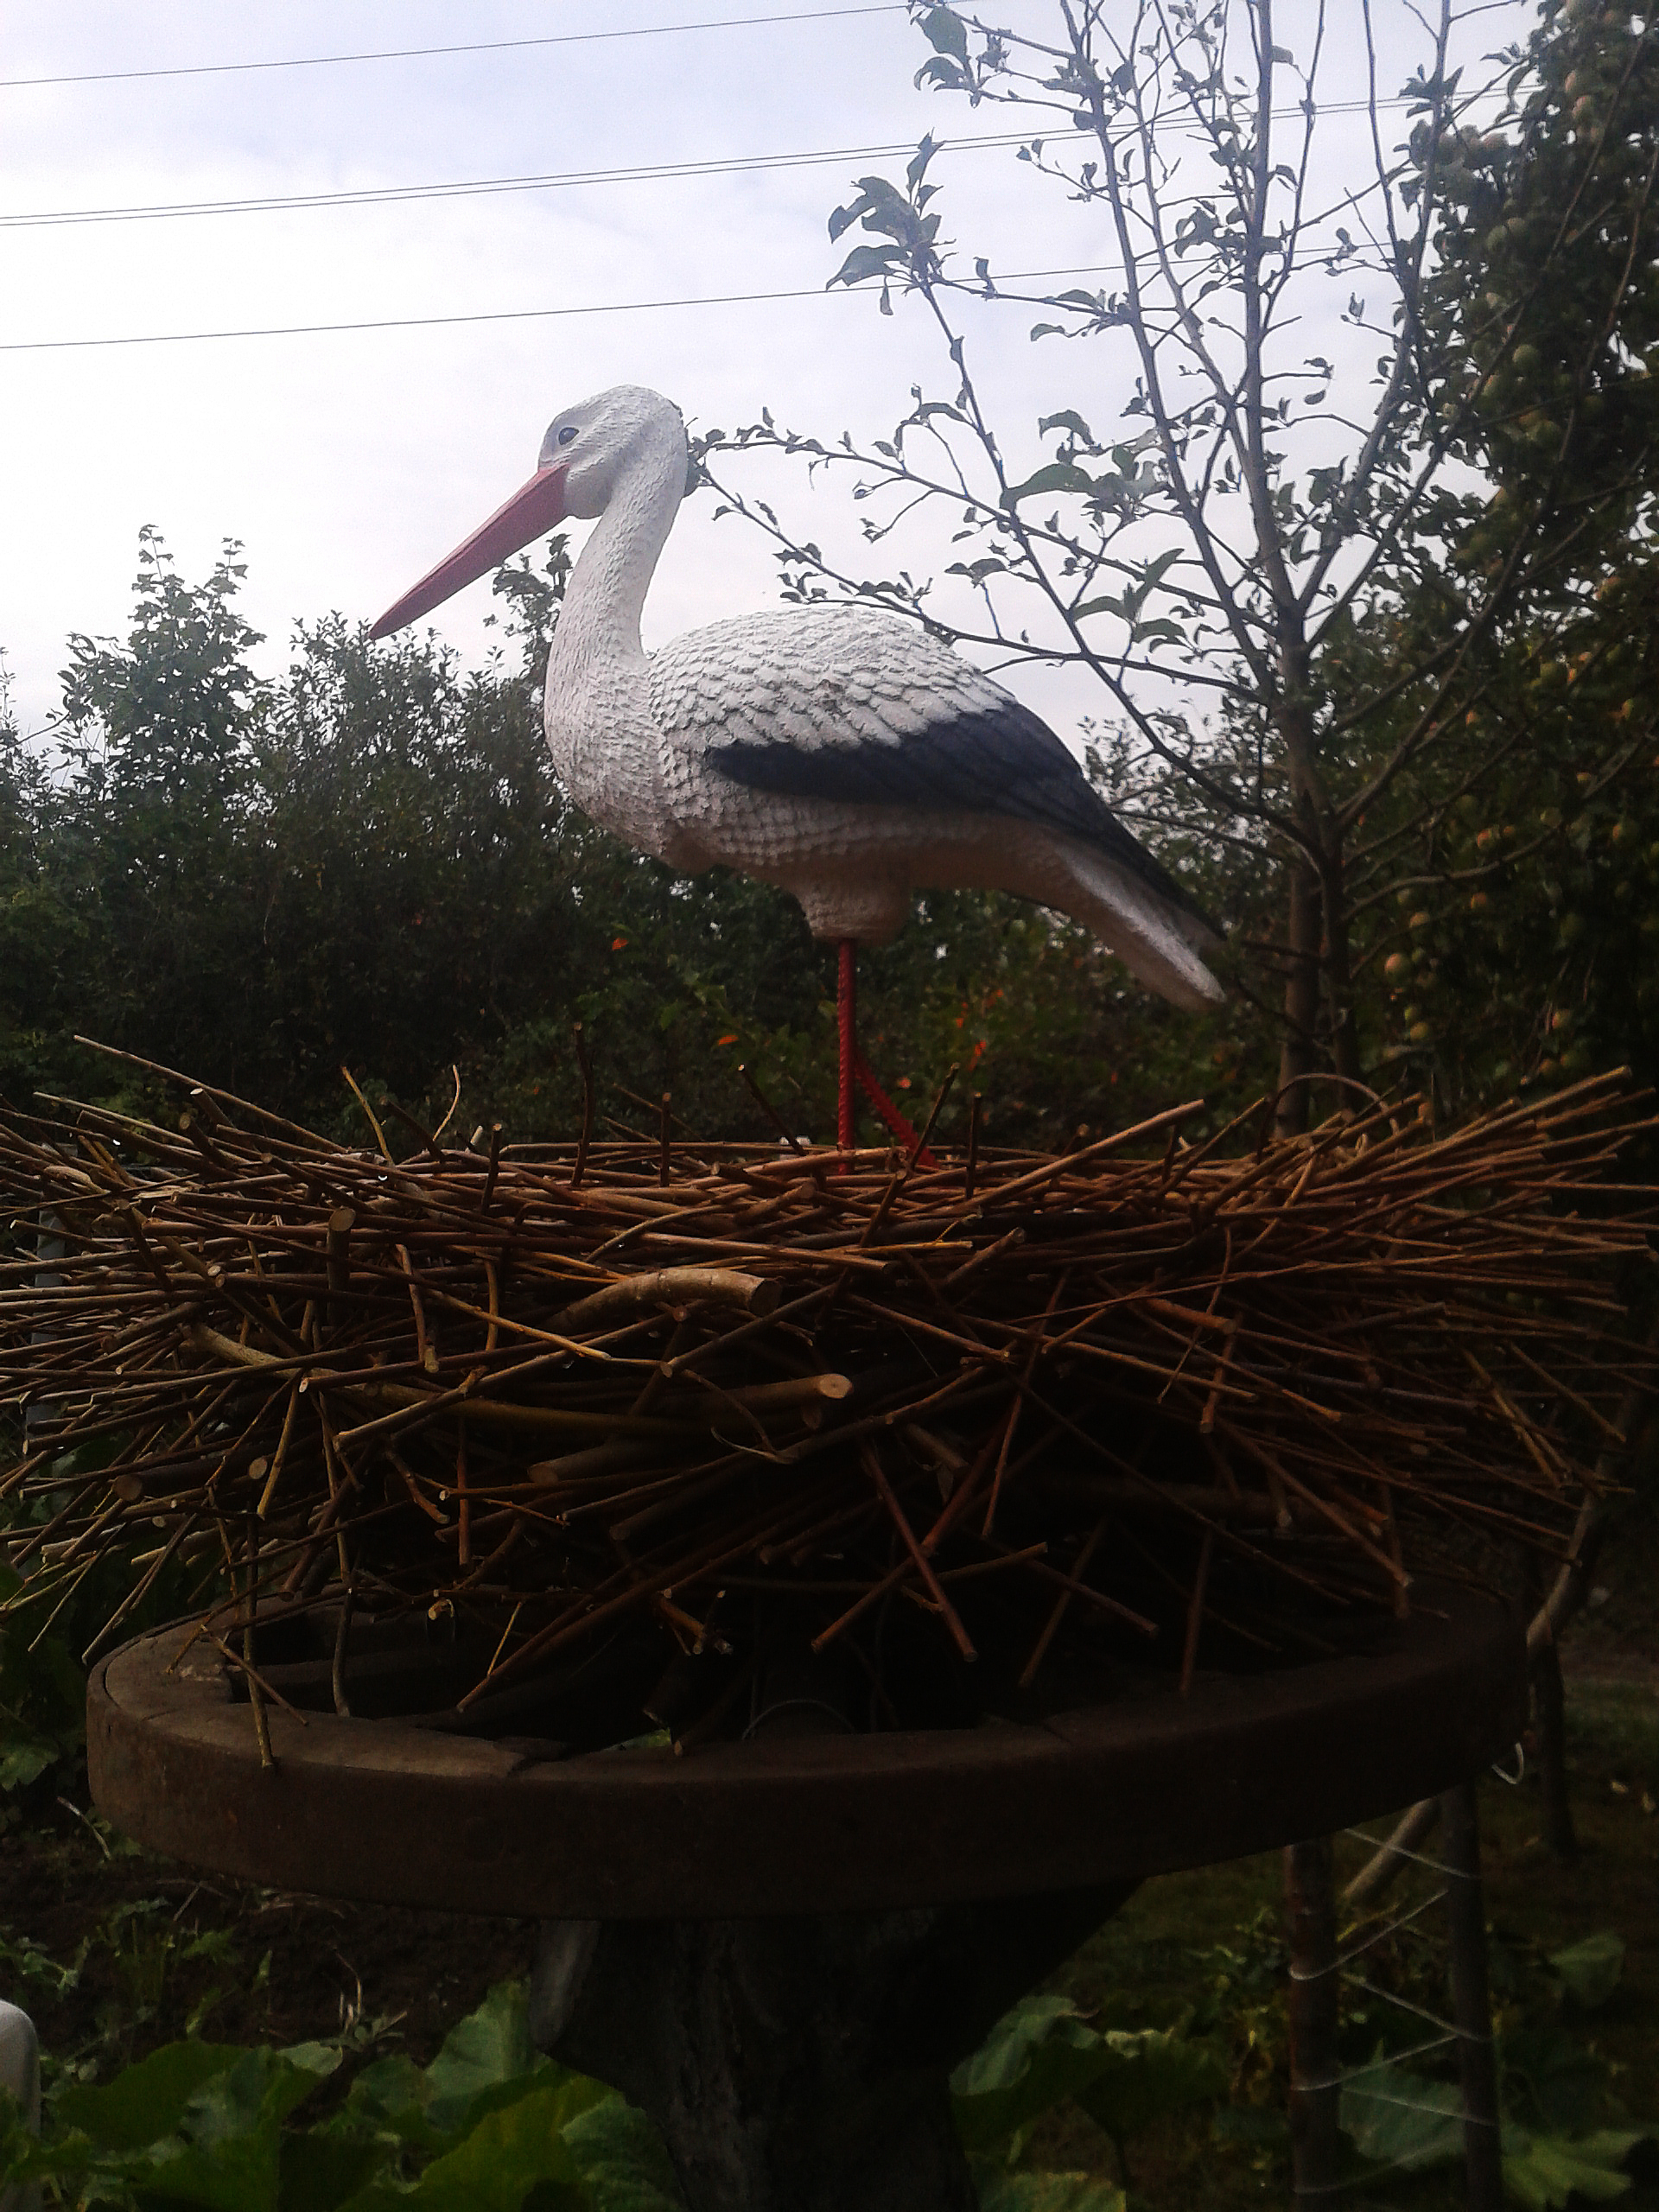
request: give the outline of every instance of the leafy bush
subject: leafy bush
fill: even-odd
[[[529,2041],[524,1985],[504,1983],[452,2031],[431,2064],[422,2069],[399,2054],[364,2063],[330,2110],[304,2120],[300,2108],[321,2106],[346,2054],[337,2043],[250,2049],[188,2040],[163,2046],[102,2087],[73,2082],[57,2094],[39,2144],[28,2139],[16,2107],[0,2096],[0,2181],[38,2181],[69,2203],[195,2207],[212,2212],[378,2212],[397,2204],[420,2212],[516,2212],[534,2190],[537,2212],[674,2212],[681,2199],[655,2131],[614,2092],[537,2056]]]
[[[1037,1993],[1024,1999],[1003,2018],[982,2047],[951,2078],[953,2105],[963,2144],[980,2172],[982,2212],[1111,2212],[1122,2196],[1077,2175],[1013,2175],[1035,2121],[1071,2100],[1110,2139],[1126,2188],[1128,2177],[1124,2146],[1160,2119],[1226,2094],[1228,2070],[1212,2050],[1175,2030],[1096,2031],[1068,1997]]]
[[[1580,2037],[1575,2015],[1597,2010],[1612,1997],[1621,1978],[1625,1944],[1615,1933],[1600,1932],[1549,1955],[1499,1942],[1494,1959],[1504,2181],[1509,2195],[1529,2212],[1563,2212],[1573,2195],[1598,2202],[1624,2195],[1630,2184],[1623,2165],[1639,2142],[1659,2138],[1659,2126],[1615,2124],[1611,2065]],[[1342,2092],[1341,2125],[1365,2161],[1411,2171],[1462,2160],[1461,2094],[1456,2082],[1427,2078],[1412,2068],[1389,2063],[1385,2044],[1378,2043],[1371,2069],[1357,2069]]]
[[[28,2138],[16,2107],[0,2096],[0,2182],[41,2182],[65,2202],[232,2212],[514,2212],[531,2200],[537,2212],[675,2212],[682,2199],[653,2126],[616,2092],[537,2056],[529,2040],[524,1984],[499,1984],[423,2069],[401,2053],[369,2057],[339,2090],[350,2051],[342,2041],[253,2050],[190,2039],[165,2045],[102,2086],[59,2080],[41,2141]],[[1118,2151],[1155,2120],[1224,2093],[1226,2071],[1210,2050],[1173,2031],[1096,2032],[1067,1999],[1036,1994],[1015,2007],[951,2081],[955,2113],[979,2183],[982,2212],[1123,2212],[1123,2193],[1084,2174],[1016,2171],[1034,2121],[1071,2099],[1110,2136]]]

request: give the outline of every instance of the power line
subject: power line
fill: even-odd
[[[913,141],[781,154],[748,156],[545,174],[453,181],[448,182],[197,201],[0,213],[0,230],[199,216],[327,209],[602,185],[759,173],[826,164],[842,160],[896,157],[914,153]],[[1027,143],[1031,134],[1021,132],[936,142],[937,152],[1008,147]]]
[[[698,31],[828,20],[904,11],[905,0],[864,0],[864,3],[766,15],[709,19],[677,23],[543,35],[516,39],[254,60],[0,79],[0,90],[187,78],[510,51],[601,42]]]
[[[361,320],[325,323],[130,334],[88,338],[0,342],[0,353],[54,352],[372,332],[385,330],[448,327],[828,298],[835,296],[827,286],[715,296],[700,296],[476,313]],[[1009,272],[993,280],[1000,285],[1108,272],[1116,264],[1092,264],[1088,266]]]
[[[840,160],[893,158],[915,152],[913,141],[781,154],[749,156],[424,183],[168,203],[149,203],[0,213],[0,231],[210,216],[327,210],[636,182],[693,180],[706,176],[753,174],[828,164]],[[934,141],[936,153],[1011,147],[1059,136],[1057,132],[1026,130]],[[1322,105],[1317,111],[1321,118],[1371,111],[1372,103],[1357,99]],[[1196,124],[1166,124],[1162,128],[1179,136],[1202,136]],[[1406,107],[1410,102],[1402,97],[1375,102],[1376,111]],[[1274,110],[1274,120],[1294,119],[1301,109]]]

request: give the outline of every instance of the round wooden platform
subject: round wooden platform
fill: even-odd
[[[1024,1725],[717,1744],[677,1757],[669,1749],[617,1749],[549,1759],[534,1747],[441,1734],[403,1720],[270,1711],[276,1769],[261,1769],[250,1706],[233,1698],[227,1671],[200,1642],[169,1672],[182,1638],[177,1628],[131,1643],[96,1668],[88,1691],[88,1756],[93,1797],[110,1820],[146,1845],[197,1866],[299,1891],[413,1905],[555,1919],[712,1919],[955,1904],[1125,1881],[1242,1855],[1384,1814],[1466,1777],[1516,1739],[1525,1702],[1520,1620],[1495,1602],[1436,1588],[1408,1623],[1381,1628],[1373,1651],[1255,1677],[1199,1679],[1184,1700],[1166,1677],[1122,1700]]]

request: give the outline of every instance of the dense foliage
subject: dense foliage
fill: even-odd
[[[156,536],[146,534],[126,639],[73,640],[54,774],[10,732],[0,756],[0,1082],[17,1103],[38,1088],[104,1096],[143,1091],[142,1072],[86,1053],[76,1034],[199,1075],[332,1131],[356,1112],[339,1071],[348,1065],[372,1100],[389,1095],[430,1126],[448,1106],[460,1068],[464,1129],[500,1117],[513,1137],[571,1132],[580,1092],[570,1025],[581,1020],[594,1048],[605,1111],[639,1122],[671,1090],[676,1113],[700,1135],[765,1135],[769,1128],[736,1071],[749,1063],[793,1128],[827,1135],[833,1084],[832,963],[787,897],[721,871],[689,881],[629,853],[565,804],[540,741],[537,659],[550,610],[543,603],[489,669],[467,676],[428,639],[376,647],[334,616],[301,628],[283,677],[255,677],[233,546],[200,585],[181,579]],[[899,1097],[926,1098],[954,1060],[988,1091],[1000,1129],[1059,1137],[1077,1117],[1100,1120],[1147,1096],[1146,1046],[1166,1036],[1177,1059],[1192,1050],[1192,1027],[1147,1002],[1081,933],[1006,900],[953,894],[918,900],[912,928],[863,964],[863,1024],[879,1068]]]
[[[100,2082],[92,2065],[54,2062],[44,2139],[34,2143],[7,2093],[0,2089],[0,2178],[42,2182],[60,2203],[226,2212],[439,2212],[464,2202],[509,2212],[678,2212],[684,2202],[656,2129],[616,2091],[537,2056],[530,2041],[524,1985],[504,1982],[454,2029],[427,2067],[395,2048],[396,2022],[353,2020],[336,2037],[281,2048],[213,2042],[193,2029]],[[1261,1914],[1227,1943],[1189,1955],[1201,1999],[1169,2027],[1114,2028],[1053,1991],[1022,1999],[951,2078],[952,2107],[983,2212],[1125,2212],[1141,2141],[1173,2120],[1207,2132],[1222,2155],[1255,2157],[1266,2172],[1282,2147],[1286,2042],[1283,1948]],[[1606,2006],[1621,1980],[1624,1943],[1605,1931],[1557,1950],[1511,1942],[1497,1951],[1506,2185],[1527,2212],[1562,2212],[1572,2196],[1610,2199],[1630,2188],[1624,2164],[1655,2130],[1624,2115],[1613,2093],[1614,2069],[1582,2039],[1582,2016]],[[1423,2018],[1439,2005],[1446,1958],[1434,1934],[1408,1926],[1368,1944],[1377,1984],[1351,2024],[1343,2113],[1352,2184],[1459,2164],[1462,2120],[1455,2081],[1421,2070]],[[81,1971],[0,1943],[39,1978]],[[1040,2153],[1058,2139],[1087,2170],[1054,2171]]]
[[[340,1068],[432,1127],[462,1081],[461,1129],[500,1118],[512,1137],[571,1133],[579,1110],[573,1022],[593,1041],[605,1114],[643,1127],[665,1090],[696,1135],[764,1136],[769,1128],[736,1071],[746,1063],[793,1128],[824,1137],[832,1120],[832,963],[786,896],[720,871],[688,881],[627,852],[564,802],[542,746],[534,668],[510,650],[470,676],[427,639],[377,647],[334,616],[302,628],[284,675],[256,678],[232,548],[202,583],[188,583],[147,537],[124,640],[73,640],[54,772],[8,728],[0,734],[0,1086],[20,1105],[36,1090],[107,1097],[148,1096],[143,1071],[86,1052],[78,1034],[207,1078],[332,1132],[357,1113]],[[1544,647],[1518,637],[1465,716],[1483,753],[1507,721],[1515,731],[1499,773],[1464,789],[1456,740],[1400,782],[1404,823],[1388,869],[1356,880],[1356,991],[1368,1080],[1436,1084],[1447,1103],[1466,1107],[1527,1078],[1621,1062],[1659,1072],[1659,1001],[1645,957],[1659,928],[1659,787],[1648,719],[1656,596],[1650,568],[1634,559],[1590,591]],[[1202,1092],[1222,1119],[1273,1084],[1278,1025],[1252,976],[1252,935],[1268,929],[1273,871],[1249,841],[1203,854],[1185,840],[1201,893],[1236,921],[1232,1004],[1199,1020],[1153,1001],[1077,928],[1009,899],[965,893],[919,896],[908,930],[862,963],[862,1015],[875,1067],[899,1101],[924,1107],[953,1061],[964,1070],[945,1128],[970,1084],[985,1091],[992,1136],[1053,1142]]]

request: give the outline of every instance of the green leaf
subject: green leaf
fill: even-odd
[[[16,1741],[0,1750],[0,1791],[29,1786],[49,1766],[59,1754],[55,1747],[41,1742]]]
[[[982,2169],[976,2173],[980,2212],[1126,2212],[1127,2200],[1123,2192],[1082,2172],[1014,2173]]]
[[[1010,2088],[1020,2079],[1036,2051],[1055,2033],[1077,2031],[1090,2041],[1096,2039],[1072,1999],[1057,1994],[1038,1993],[1024,1998],[1002,2016],[977,2051],[962,2063],[950,2077],[950,2091],[956,2100],[981,2096]]]
[[[1084,445],[1092,447],[1095,443],[1090,426],[1076,411],[1067,409],[1039,418],[1038,425],[1039,437],[1055,428],[1062,429]]]
[[[561,2082],[533,2090],[505,2108],[487,2113],[458,2146],[427,2166],[414,2190],[393,2200],[410,2212],[518,2212],[531,2188],[537,2190],[537,2212],[589,2212],[579,2167],[563,2138],[573,2100],[611,2094],[578,2076],[569,2076]]]
[[[1461,2092],[1453,2085],[1427,2082],[1380,2063],[1341,2090],[1339,2124],[1366,2159],[1413,2170],[1463,2156]]]
[[[106,2087],[74,2085],[56,2100],[56,2119],[60,2127],[82,2131],[100,2151],[137,2151],[177,2132],[192,2098],[216,2076],[232,2070],[246,2054],[237,2047],[188,2042],[168,2044],[124,2071]]]
[[[1608,2001],[1621,1980],[1625,1952],[1624,1940],[1613,1931],[1601,1931],[1581,1939],[1579,1942],[1549,1955],[1548,1962],[1576,2004],[1584,2009],[1595,2009]]]
[[[322,2063],[298,2064],[285,2052],[260,2046],[239,2052],[236,2064],[213,2075],[192,2097],[181,2120],[179,2132],[194,2144],[211,2145],[247,2136],[280,2123],[339,2063],[339,2052],[331,2046],[296,2046],[323,2053]]]
[[[1028,1996],[1003,2017],[981,2049],[956,2070],[950,2083],[954,2113],[963,2146],[971,2158],[1007,2154],[1015,2137],[1041,2114],[1087,2085],[1096,2069],[1102,2039],[1084,2023],[1071,1999],[1051,1994]]]
[[[537,2089],[576,2079],[537,2055],[529,2038],[526,1991],[522,1981],[497,1984],[479,2008],[454,2028],[429,2068],[421,2070],[404,2054],[387,2055],[359,2070],[346,2099],[330,2126],[344,2135],[390,2134],[417,2151],[443,2152],[455,2147],[485,2115]]]
[[[342,2053],[338,2044],[315,2040],[281,2048],[276,2055],[292,2066],[311,2074],[319,2080],[326,2078],[338,2069],[341,2062]],[[268,1967],[270,1954],[264,1962]]]
[[[1084,2109],[1116,2143],[1130,2139],[1165,2116],[1226,2094],[1229,2079],[1226,2067],[1212,2050],[1170,2031],[1146,2031],[1139,2033],[1111,2032],[1105,2037],[1099,2072],[1077,2098]]]
[[[1624,2195],[1630,2186],[1630,2177],[1620,2170],[1632,2148],[1644,2138],[1645,2130],[1604,2130],[1572,2139],[1543,2135],[1534,2136],[1506,2125],[1503,2130],[1503,2174],[1506,2190],[1530,2212],[1563,2212],[1574,2194],[1594,2202],[1607,2202]]]
[[[210,2077],[187,2105],[175,2137],[155,2145],[141,2164],[127,2166],[125,2177],[136,2191],[212,2212],[278,2212],[282,2163],[282,2122],[323,2076],[290,2063],[282,2054],[266,2048],[239,2052],[237,2064]]]
[[[874,276],[897,273],[902,269],[903,257],[896,248],[860,245],[853,250],[841,267],[829,281],[830,285],[839,283],[849,286]]]
[[[858,212],[877,219],[880,223],[898,226],[888,234],[895,236],[909,230],[912,219],[912,212],[904,196],[889,180],[876,173],[855,179],[862,197]]]
[[[576,2115],[564,2128],[564,2139],[587,2190],[589,2212],[684,2212],[684,2202],[662,2139],[647,2116],[614,2091]]]
[[[1086,474],[1071,463],[1056,461],[1044,466],[1021,485],[1008,487],[1001,495],[1001,505],[1011,511],[1026,498],[1058,492],[1092,493],[1096,487]]]
[[[954,2113],[964,2147],[971,2155],[988,2156],[1007,2145],[1036,2120],[1058,2104],[1085,2091],[1096,2076],[1102,2060],[1101,2040],[1080,2026],[1061,2031],[1031,2054],[1016,2080],[1001,2087],[953,2095]]]
[[[1525,2022],[1503,2035],[1499,2046],[1504,2107],[1521,2124],[1550,2136],[1572,2136],[1587,2132],[1601,2120],[1611,2074],[1606,2062],[1556,2018]]]
[[[396,2052],[372,2062],[358,2072],[335,2125],[345,2130],[388,2131],[406,2141],[425,2143],[430,2148],[435,2139],[424,2117],[431,2094],[424,2074],[406,2054]]]
[[[1161,2116],[1225,2093],[1228,2076],[1219,2060],[1204,2046],[1188,2043],[1171,2031],[1095,2032],[1068,1999],[1048,1993],[1028,1998],[1006,2015],[978,2052],[959,2067],[950,2081],[954,2107],[963,2141],[970,2156],[988,2156],[1014,2141],[1033,2120],[1070,2096],[1117,2142],[1130,2139]]]
[[[934,153],[938,150],[936,143],[929,133],[925,135],[906,168],[906,181],[913,194],[921,183]]]
[[[522,1980],[500,1983],[491,1989],[481,2005],[452,2030],[425,2073],[428,2119],[440,2131],[456,2128],[480,2094],[530,2075],[539,2063],[529,2033],[527,1987]]]
[[[949,55],[965,65],[968,59],[967,35],[965,26],[945,7],[935,7],[923,20],[921,29],[937,53]]]
[[[1142,572],[1141,588],[1144,592],[1156,586],[1171,568],[1182,558],[1180,549],[1177,548],[1159,556],[1147,564]]]
[[[333,2212],[365,2188],[397,2153],[394,2144],[371,2137],[351,2137],[315,2127],[284,2134],[280,2151],[278,2199],[279,2212]]]
[[[41,2156],[35,2138],[25,2118],[21,2102],[9,2089],[0,2086],[0,2195],[3,2194],[5,2184],[41,2167]],[[75,2166],[60,2169],[73,2174]]]
[[[973,92],[973,85],[964,67],[948,57],[935,54],[915,74],[914,84],[918,90],[925,83],[935,85],[940,88]]]

